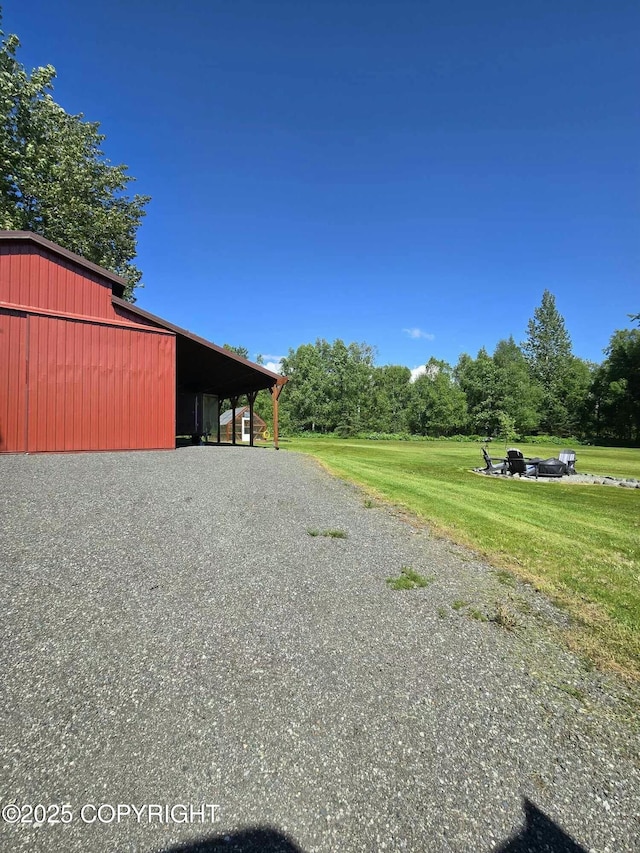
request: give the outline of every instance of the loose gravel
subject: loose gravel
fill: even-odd
[[[10,851],[250,851],[437,851],[549,850],[640,851],[639,691],[589,669],[553,639],[568,617],[535,592],[491,569],[472,553],[434,536],[406,516],[367,500],[356,488],[328,475],[311,459],[294,453],[241,447],[189,447],[174,452],[0,457],[0,574],[2,585],[2,747],[1,806],[69,803],[72,819],[67,825],[2,824],[0,849]],[[178,823],[144,814],[107,820],[116,805],[216,804],[215,823]],[[385,583],[408,566],[430,581],[423,589],[395,590]],[[347,538],[310,535],[308,531],[343,530]]]

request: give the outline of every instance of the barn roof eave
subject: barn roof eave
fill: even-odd
[[[174,332],[177,337],[179,350],[178,383],[184,387],[216,394],[226,398],[284,385],[288,378],[267,369],[184,329],[166,320],[114,296],[111,301],[122,310],[129,312],[152,324]],[[213,382],[207,377],[208,368],[213,369],[215,363],[225,365],[225,376]]]

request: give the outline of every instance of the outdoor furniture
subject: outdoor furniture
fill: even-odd
[[[511,448],[506,451],[506,458],[491,457],[486,447],[482,447],[482,452],[486,468],[477,470],[487,474],[503,474],[511,476],[530,477],[560,478],[568,474],[576,474],[575,467],[576,453],[571,450],[562,450],[558,458],[542,459],[538,457],[526,458],[518,448]]]
[[[492,474],[502,474],[506,473],[506,458],[501,458],[491,457],[486,448],[482,447],[482,451],[486,466],[485,472]]]
[[[522,452],[515,448],[511,448],[507,450],[507,458],[506,462],[508,471],[510,475],[526,476],[526,462],[522,453]]]
[[[563,477],[567,472],[567,467],[565,463],[559,459],[553,458],[539,461],[537,468],[539,476],[544,477]]]
[[[575,451],[568,449],[563,449],[560,453],[558,458],[565,464],[566,468],[566,473],[569,475],[573,475],[577,474],[575,467],[576,459],[576,455]]]
[[[521,451],[516,448],[510,448],[507,452],[506,464],[508,472],[511,476],[517,475],[522,476],[529,476],[533,474],[537,480],[538,474],[538,466],[541,461],[537,458],[529,459],[525,459]]]

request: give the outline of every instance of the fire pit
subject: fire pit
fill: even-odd
[[[537,462],[537,475],[541,477],[561,477],[568,474],[567,467],[560,459],[554,458],[547,459]]]

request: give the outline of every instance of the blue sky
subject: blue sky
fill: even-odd
[[[111,0],[100,4],[76,0],[5,0],[3,30],[19,35],[24,65],[54,64],[58,73],[54,96],[67,110],[100,122],[109,159],[129,165],[136,191],[153,196],[139,236],[139,260],[146,288],[138,293],[138,305],[218,343],[243,344],[255,355],[277,356],[318,337],[363,341],[378,347],[378,362],[418,366],[433,356],[452,362],[512,334],[519,342],[545,287],[555,295],[578,355],[598,362],[613,330],[631,326],[626,314],[639,311],[640,125],[637,96],[640,79],[640,5],[634,0],[543,0],[537,3],[465,0],[186,0]]]

